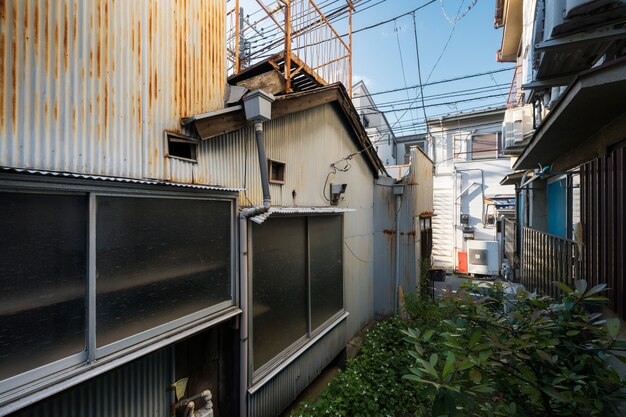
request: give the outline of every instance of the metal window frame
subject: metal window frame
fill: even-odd
[[[87,311],[85,327],[85,350],[0,381],[0,415],[20,409],[19,403],[31,403],[65,389],[150,352],[240,314],[238,295],[239,291],[237,258],[238,248],[236,224],[238,201],[237,193],[233,191],[208,190],[191,188],[187,189],[163,189],[163,185],[105,182],[100,183],[94,179],[47,177],[33,177],[22,174],[0,174],[0,192],[11,192],[35,194],[82,195],[87,197],[86,214],[88,222],[87,238],[88,242],[85,303]],[[222,201],[230,203],[230,285],[230,299],[99,348],[96,344],[96,235],[97,201],[98,196],[109,196],[129,198],[158,198]]]
[[[482,161],[487,160],[498,159],[500,155],[500,147],[499,143],[500,137],[499,132],[482,132],[478,133],[471,134],[471,151],[469,155],[472,156],[466,160],[470,161]],[[495,138],[495,144],[496,148],[493,152],[493,155],[485,156],[476,158],[474,154],[474,140],[479,137],[484,136],[489,136],[494,134]],[[487,151],[478,151],[482,153]]]
[[[251,383],[250,394],[255,391],[284,369],[300,355],[326,334],[341,323],[349,314],[345,309],[346,303],[345,256],[343,243],[341,248],[342,264],[342,281],[343,297],[342,308],[317,327],[312,329],[311,310],[310,263],[310,226],[309,221],[310,217],[333,216],[339,216],[341,221],[341,242],[344,243],[344,231],[345,219],[343,213],[331,213],[307,214],[280,214],[281,217],[304,217],[306,221],[306,251],[307,261],[306,284],[307,333],[295,341],[259,368],[254,370],[253,354],[254,348],[253,342],[254,336],[253,318],[250,313],[248,320],[250,347],[248,351],[248,379]],[[249,262],[249,296],[248,305],[252,305],[253,281],[253,233],[250,227],[248,234]]]
[[[164,135],[165,148],[167,152],[165,156],[168,158],[177,159],[197,164],[197,159],[199,147],[199,140],[189,136],[187,136],[177,132],[165,130]],[[192,147],[192,158],[188,158],[176,155],[172,155],[170,152],[170,138],[175,142],[181,143],[188,144]]]

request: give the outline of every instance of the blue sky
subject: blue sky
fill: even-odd
[[[493,22],[495,4],[494,0],[480,0],[454,25],[448,22],[442,9],[444,8],[448,17],[453,18],[466,11],[472,0],[446,0],[435,2],[416,12],[417,32],[423,83],[431,72],[430,82],[497,69],[510,68],[511,64],[496,63],[495,56],[501,41],[501,30],[494,29]],[[355,80],[362,79],[371,93],[405,86],[400,58],[399,41],[404,65],[404,75],[409,86],[418,84],[415,41],[412,16],[405,16],[399,20],[353,35],[353,76]],[[473,97],[506,93],[514,71],[508,71],[456,82],[424,87],[424,96],[428,97],[437,94],[445,94],[472,88],[493,87],[490,92],[478,93]],[[428,1],[388,0],[379,5],[355,14],[353,25],[355,30],[393,17],[414,9]],[[505,98],[495,98],[437,107],[426,106],[427,117],[446,113],[451,113],[477,107],[504,104]],[[378,105],[407,98],[406,91],[402,92],[373,96]],[[405,126],[413,120],[423,121],[422,112],[415,110],[406,114],[397,126]],[[469,98],[465,97],[432,99],[430,104]],[[386,113],[392,124],[404,111]],[[436,63],[454,27],[454,32],[446,49],[436,67]],[[409,89],[409,97],[413,99],[419,92]],[[406,103],[399,103],[395,108],[407,108]]]
[[[492,0],[438,0],[416,12],[416,24],[419,47],[422,77],[424,84],[429,76],[430,82],[499,69],[511,68],[511,64],[496,63],[495,57],[501,41],[501,31],[493,28],[495,4]],[[409,15],[375,28],[353,34],[353,81],[363,80],[371,93],[410,86],[418,85],[418,78],[413,18]],[[514,71],[507,71],[491,75],[424,87],[427,118],[484,107],[503,106]],[[421,100],[409,107],[418,97],[418,88],[387,94],[373,95],[379,109],[384,110],[397,135],[407,134],[417,131],[423,131],[423,112],[420,106]],[[356,5],[356,11],[353,18],[353,30],[357,30],[394,17],[426,4],[429,0],[360,0]],[[316,0],[317,4],[326,11],[344,5],[345,1]],[[263,14],[252,12],[259,7],[253,0],[242,0],[246,13],[253,13],[253,21]],[[347,32],[347,19],[334,23],[339,33]],[[492,95],[500,96],[475,101],[457,102],[470,98]],[[449,22],[446,17],[453,19],[467,13],[454,24]],[[480,89],[469,94],[462,91],[468,89]],[[450,103],[442,106],[434,106],[438,103]],[[265,0],[265,4],[272,4],[270,0]],[[441,55],[448,40],[448,46]]]

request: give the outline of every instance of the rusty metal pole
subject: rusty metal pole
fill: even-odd
[[[291,91],[291,19],[290,6],[291,0],[284,0],[285,8],[285,63],[284,61],[285,91],[287,93]]]
[[[241,31],[243,28],[243,13],[241,13],[240,4],[240,0],[236,0],[235,11],[235,70],[235,74],[239,74],[240,70],[240,41]]]
[[[354,7],[351,0],[347,0],[349,11],[349,47],[348,56],[349,54],[348,61],[348,93],[350,98],[352,98],[352,50],[353,46],[352,39],[352,15]]]

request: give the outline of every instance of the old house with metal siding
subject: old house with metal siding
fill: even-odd
[[[571,282],[576,279],[587,279],[590,284],[607,283],[609,288],[610,308],[624,318],[624,251],[626,231],[624,219],[624,142],[626,135],[624,96],[626,77],[624,50],[626,32],[622,26],[626,5],[623,1],[594,2],[590,1],[567,2],[519,1],[497,1],[495,25],[503,27],[502,61],[515,62],[522,72],[523,91],[516,87],[514,104],[506,113],[519,112],[517,108],[531,108],[529,113],[518,118],[522,124],[533,127],[519,137],[518,158],[507,180],[517,185],[519,199],[524,202],[517,219],[519,232],[517,252],[521,262],[519,278],[526,286],[556,295],[552,281]],[[505,41],[505,37],[519,40],[517,45]]]
[[[272,209],[248,222],[250,258],[249,262],[250,310],[249,315],[250,337],[245,392],[249,416],[270,416],[278,414],[344,349],[346,342],[373,318],[374,264],[374,181],[385,170],[373,149],[343,86],[339,84],[305,92],[277,96],[272,106],[272,119],[264,123],[265,154],[268,160],[282,163],[281,178],[269,178]],[[223,185],[246,183],[246,190],[240,197],[241,204],[254,206],[262,203],[261,180],[252,127],[245,121],[243,109],[234,108],[228,118],[239,122],[225,123],[224,113],[198,115],[188,120],[204,140],[201,147],[211,158],[200,173],[208,178],[219,178]],[[345,193],[341,194],[335,205],[331,204],[331,184],[346,184]],[[243,167],[241,155],[248,155]]]
[[[0,1],[0,228],[3,238],[0,267],[0,414],[100,416],[121,415],[166,415],[176,400],[170,386],[175,380],[188,376],[187,398],[209,388],[213,393],[215,411],[227,415],[237,412],[238,333],[235,329],[239,309],[236,254],[236,225],[238,188],[225,188],[206,181],[170,155],[165,130],[184,133],[179,118],[222,108],[225,88],[225,7],[222,1],[54,1]],[[200,166],[204,155],[196,154]]]

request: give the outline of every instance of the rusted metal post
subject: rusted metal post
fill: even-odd
[[[284,64],[285,88],[286,92],[291,92],[291,12],[290,8],[291,4],[291,0],[283,0],[285,7],[285,51]]]
[[[349,97],[352,98],[352,50],[353,46],[352,39],[352,15],[354,7],[351,0],[347,0],[349,11],[348,10],[349,16],[349,26],[348,30],[349,38],[348,64],[348,87],[347,85]]]
[[[236,0],[235,9],[235,70],[235,74],[239,74],[241,69],[240,56],[240,41],[241,31],[243,28],[243,13],[241,13],[240,4],[240,0]]]

